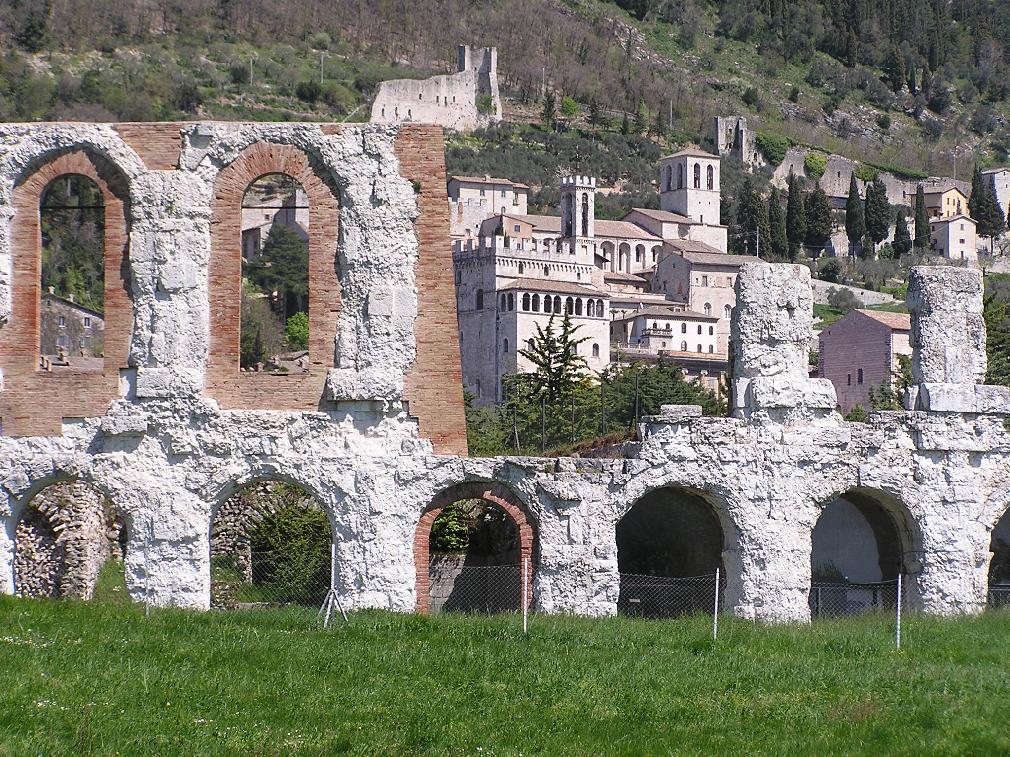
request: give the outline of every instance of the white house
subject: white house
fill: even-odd
[[[960,261],[973,265],[978,263],[976,224],[969,216],[963,214],[954,216],[933,218],[930,222],[930,237],[931,247],[934,252],[951,260]]]

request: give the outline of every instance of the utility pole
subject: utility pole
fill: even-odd
[[[322,86],[324,82],[324,63],[325,53],[320,51],[320,86]]]

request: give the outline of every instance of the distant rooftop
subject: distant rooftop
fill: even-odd
[[[675,223],[694,223],[694,221],[689,217],[667,211],[657,209],[641,208],[632,208],[632,212],[636,212],[662,222]]]
[[[864,309],[857,309],[856,312],[877,321],[894,330],[906,331],[910,331],[911,327],[910,320],[910,314]]]
[[[569,294],[598,297],[608,294],[597,289],[571,282],[529,278],[518,278],[504,282],[499,288],[500,290],[519,289],[530,291],[536,291],[560,294]]]
[[[719,159],[718,155],[702,150],[699,148],[687,148],[660,159],[665,160],[670,158],[685,157],[696,157],[714,159]]]
[[[514,188],[529,189],[528,185],[519,182],[515,182],[509,179],[486,176],[470,176],[454,175],[449,177],[449,181],[454,181],[468,183],[477,183],[501,185],[508,185]]]

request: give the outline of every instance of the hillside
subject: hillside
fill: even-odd
[[[582,106],[573,120],[584,123],[594,102],[600,117],[620,122],[623,113],[660,143],[705,142],[714,115],[745,114],[763,135],[815,146],[859,160],[934,174],[967,173],[975,159],[987,164],[1006,160],[1010,151],[1008,51],[1010,11],[995,1],[916,4],[905,0],[855,0],[847,3],[672,0],[520,0],[473,2],[454,1],[377,3],[354,0],[291,0],[265,14],[254,0],[99,0],[86,4],[52,0],[6,0],[0,4],[0,39],[6,52],[0,70],[0,119],[142,120],[176,118],[361,120],[377,80],[450,70],[456,42],[497,45],[507,118],[521,122],[538,121],[543,83]]]

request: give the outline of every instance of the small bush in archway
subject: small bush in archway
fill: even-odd
[[[288,505],[276,510],[261,521],[250,534],[253,580],[253,587],[275,602],[318,604],[322,602],[329,588],[330,580],[330,527],[324,512]]]

